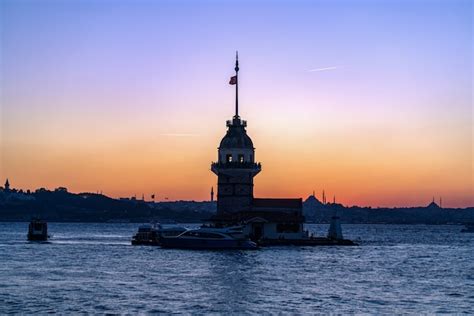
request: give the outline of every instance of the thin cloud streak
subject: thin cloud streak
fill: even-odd
[[[340,66],[329,66],[331,67],[318,68],[312,69],[307,71],[310,72],[316,72],[332,70],[343,68]]]
[[[162,133],[158,135],[162,136],[177,137],[194,137],[199,136],[199,134],[183,133]]]

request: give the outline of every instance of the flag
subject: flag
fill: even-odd
[[[231,76],[229,83],[230,85],[234,85],[237,84],[237,76],[233,76],[232,78]]]

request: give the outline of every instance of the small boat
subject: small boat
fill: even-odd
[[[470,233],[474,233],[474,223],[469,223],[471,224],[465,224],[465,228],[461,230],[461,232]]]
[[[258,247],[256,243],[245,237],[242,231],[242,227],[238,226],[238,227],[221,228],[203,227],[196,229],[188,230],[177,236],[163,236],[160,240],[160,244],[162,248],[193,249],[257,249]]]
[[[46,241],[48,238],[48,229],[47,222],[44,221],[39,219],[33,219],[29,224],[27,237],[29,241]]]
[[[160,238],[164,236],[176,236],[188,230],[184,227],[177,226],[167,227],[163,227],[159,224],[148,224],[139,226],[138,231],[132,238],[132,245],[160,245]]]

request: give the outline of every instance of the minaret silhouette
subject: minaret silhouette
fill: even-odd
[[[212,186],[211,189],[210,195],[211,197],[211,202],[215,201],[214,200],[214,191]]]

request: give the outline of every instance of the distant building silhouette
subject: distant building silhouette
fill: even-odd
[[[63,187],[59,187],[57,188],[53,191],[58,192],[62,192],[66,193],[68,192],[67,188]]]
[[[439,209],[441,207],[437,204],[436,203],[434,199],[434,196],[432,202],[428,204],[427,208],[435,209]]]
[[[4,190],[5,192],[9,192],[10,190],[10,184],[8,178],[7,178],[4,186]]]

